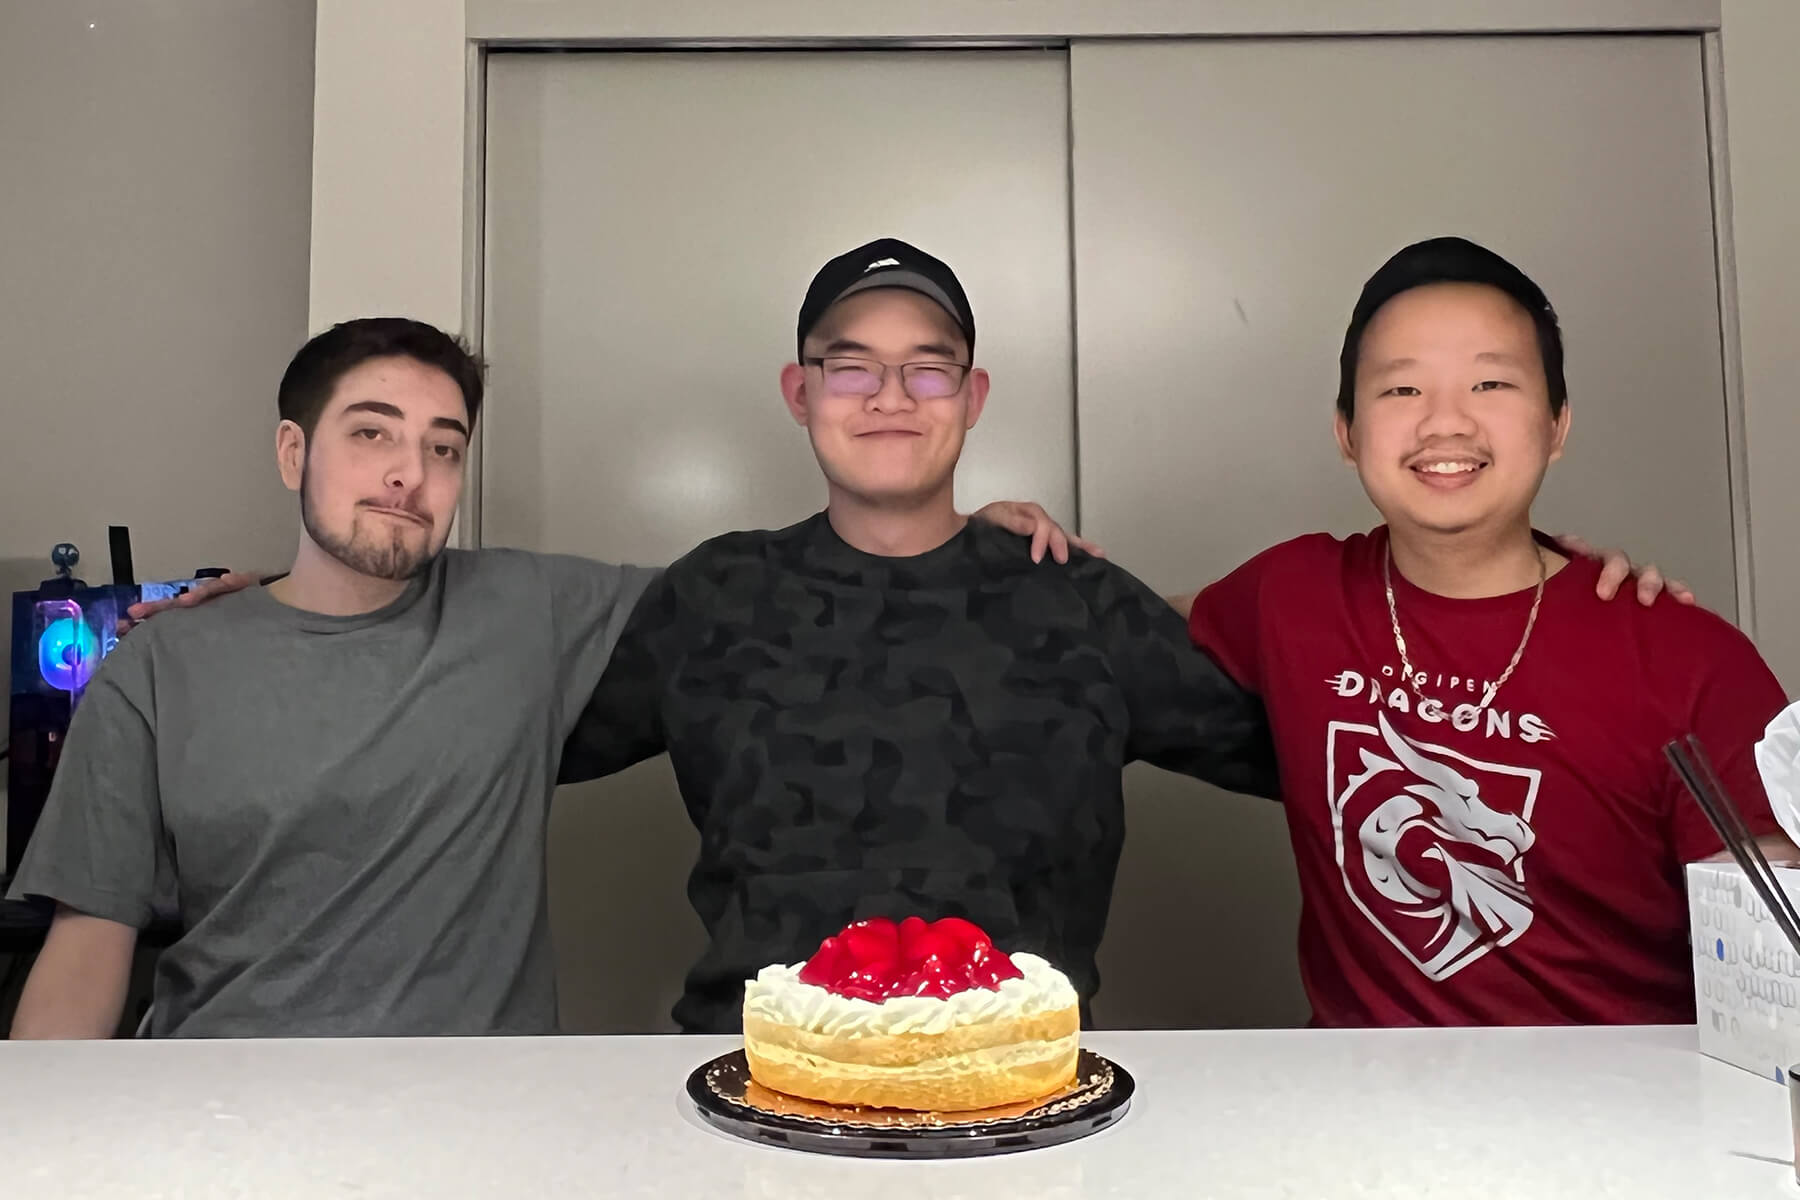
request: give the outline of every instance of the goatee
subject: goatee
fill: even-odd
[[[339,537],[326,530],[315,518],[307,479],[303,471],[301,497],[303,528],[314,543],[350,570],[369,577],[398,582],[409,580],[428,569],[442,551],[430,548],[429,531],[425,544],[409,543],[404,525],[395,525],[389,529],[368,529],[362,524],[360,511],[353,518],[348,537]]]

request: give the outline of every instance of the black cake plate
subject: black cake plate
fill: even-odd
[[[901,1159],[938,1159],[1006,1154],[1069,1142],[1109,1126],[1126,1114],[1136,1083],[1125,1069],[1092,1051],[1080,1050],[1075,1083],[1064,1092],[1030,1103],[972,1113],[931,1113],[884,1109],[836,1107],[787,1096],[765,1089],[751,1079],[743,1050],[735,1051],[703,1064],[688,1077],[686,1090],[702,1117],[712,1125],[745,1139],[809,1152],[854,1157]]]

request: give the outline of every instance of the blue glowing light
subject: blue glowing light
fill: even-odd
[[[40,673],[48,685],[64,691],[77,691],[86,686],[101,658],[101,648],[92,630],[81,619],[65,617],[48,625],[40,637],[38,645],[38,662]]]

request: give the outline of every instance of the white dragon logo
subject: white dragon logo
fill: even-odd
[[[1371,887],[1403,917],[1436,923],[1414,960],[1428,977],[1438,981],[1454,973],[1493,945],[1510,943],[1528,928],[1534,915],[1518,864],[1536,838],[1525,818],[1490,807],[1480,796],[1478,783],[1446,763],[1428,756],[1394,730],[1385,714],[1378,714],[1379,734],[1393,758],[1360,748],[1362,769],[1349,779],[1339,809],[1377,775],[1403,770],[1416,779],[1375,806],[1356,828],[1365,875]],[[1441,865],[1446,883],[1442,886],[1423,880],[1407,864],[1430,859]],[[1417,833],[1424,833],[1428,845],[1420,847]],[[1403,857],[1401,840],[1410,839]]]

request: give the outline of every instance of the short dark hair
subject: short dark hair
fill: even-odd
[[[483,395],[484,364],[460,340],[427,323],[400,317],[378,317],[347,320],[312,338],[294,356],[283,375],[277,395],[280,419],[294,422],[309,439],[338,382],[347,373],[368,360],[401,356],[443,371],[458,386],[464,399],[470,431],[473,432]]]
[[[1354,419],[1354,385],[1363,336],[1376,313],[1388,302],[1408,290],[1440,283],[1467,283],[1492,287],[1513,299],[1532,318],[1547,383],[1552,414],[1559,417],[1567,401],[1563,343],[1558,317],[1542,289],[1521,270],[1496,253],[1461,237],[1438,237],[1405,247],[1384,263],[1366,283],[1351,315],[1340,358],[1340,383],[1336,407],[1347,422]]]

